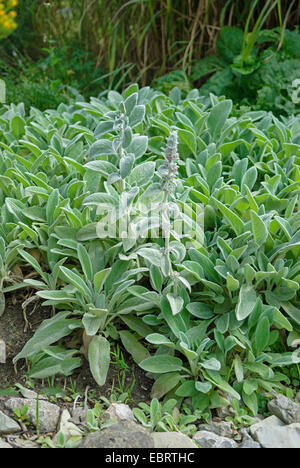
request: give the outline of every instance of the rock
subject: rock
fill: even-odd
[[[262,448],[260,444],[259,443],[252,440],[247,440],[243,442],[236,448],[244,448],[249,449],[256,448]]]
[[[273,429],[277,427],[281,427],[285,424],[277,417],[273,415],[258,423],[251,426],[250,425],[249,431],[253,438],[257,441],[259,441],[259,434],[261,433],[272,434]]]
[[[154,448],[158,449],[163,448],[189,448],[193,449],[197,448],[196,444],[187,436],[181,433],[177,432],[152,432],[151,435],[154,441]]]
[[[2,448],[4,449],[11,448],[13,447],[2,439],[0,437],[0,449],[2,449]]]
[[[274,415],[261,422],[250,427],[250,432],[254,439],[264,448],[300,448],[300,424],[296,423],[285,426],[284,422],[276,416]]]
[[[60,408],[58,406],[46,401],[41,400],[38,404],[39,404],[38,413],[39,424],[39,428],[41,432],[55,432],[59,421],[60,412]],[[37,407],[36,409],[37,401],[32,399],[27,399],[17,398],[13,397],[5,402],[5,407],[12,411],[16,408],[20,410],[25,406],[23,405],[28,405],[28,409],[27,418],[32,424],[36,426],[37,422],[36,417]]]
[[[112,403],[108,409],[104,414],[104,418],[107,419],[117,422],[124,421],[135,421],[135,418],[133,413],[127,404]]]
[[[6,346],[5,342],[1,339],[0,340],[0,364],[5,364],[6,362]]]
[[[154,448],[154,441],[150,434],[146,429],[132,421],[121,421],[106,428],[101,431],[92,433],[85,437],[79,446],[79,448],[111,448],[115,449],[122,448]]]
[[[0,435],[11,434],[13,434],[21,431],[21,429],[17,422],[0,411]]]
[[[196,443],[200,445],[201,448],[237,448],[237,444],[234,440],[224,437],[222,437],[212,432],[204,431],[199,431],[194,435],[193,439]]]
[[[40,445],[37,443],[31,440],[22,439],[21,437],[16,437],[10,436],[12,437],[8,437],[8,441],[12,447],[16,448],[25,449],[40,448]]]
[[[86,424],[87,413],[89,408],[87,406],[85,407],[77,407],[72,410],[72,421],[76,424]]]
[[[300,448],[300,423],[295,423],[285,426],[277,426],[265,427],[260,430],[256,432],[256,438],[257,440],[263,448]]]
[[[221,422],[212,422],[208,424],[203,424],[198,427],[199,431],[203,431],[212,432],[222,437],[226,437],[231,438],[234,434],[234,430],[230,422],[223,421]]]
[[[273,400],[268,403],[268,408],[271,414],[276,416],[282,420],[285,424],[300,423],[300,406],[298,403],[294,403],[293,401],[281,394],[277,394]]]
[[[248,441],[248,440],[253,441],[253,440],[249,433],[249,429],[245,428],[243,428],[239,430],[240,436],[241,434],[242,440],[243,442]]]
[[[300,403],[300,390],[297,394],[295,399],[296,403]]]
[[[64,435],[67,440],[72,437],[75,436],[81,436],[82,432],[74,423],[70,421],[71,417],[69,411],[65,409],[62,413],[59,425],[58,431],[64,434]]]
[[[37,398],[40,400],[47,400],[47,397],[45,396],[39,395],[35,392],[24,387],[20,384],[16,384],[16,387],[18,387],[20,392],[24,398],[28,399],[32,399],[37,400]]]

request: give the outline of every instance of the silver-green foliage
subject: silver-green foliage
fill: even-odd
[[[133,358],[154,380],[152,396],[158,398],[168,395],[190,399],[195,409],[203,411],[225,405],[228,394],[243,402],[254,415],[258,408],[258,394],[280,388],[289,380],[280,371],[282,367],[300,362],[296,347],[300,337],[299,264],[300,242],[299,193],[300,189],[300,119],[293,117],[282,122],[267,112],[248,112],[238,118],[230,117],[232,102],[211,95],[209,103],[195,89],[183,100],[177,88],[168,96],[133,84],[121,94],[111,90],[106,98],[96,99],[44,112],[34,109],[26,116],[22,105],[2,108],[0,118],[0,216],[1,292],[11,276],[6,273],[15,265],[29,265],[37,274],[15,287],[33,287],[46,306],[51,306],[55,314],[43,323],[15,360],[26,358],[31,362],[30,376],[40,378],[57,373],[68,375],[80,364],[76,349],[66,351],[58,344],[62,338],[79,332],[90,339],[88,357],[94,378],[100,386],[105,383],[110,361],[110,342],[119,339]],[[175,133],[178,138],[178,170],[171,193],[164,191],[161,167],[165,164],[165,146],[168,138]],[[199,205],[204,209],[204,226],[195,224],[196,237],[177,234],[172,213],[185,207],[184,222],[194,222]],[[113,210],[117,227],[125,218],[130,237],[99,233],[99,224]],[[169,224],[167,237],[161,235],[161,218],[152,215],[149,203],[164,204],[163,216]],[[30,253],[38,249],[40,262]],[[159,230],[158,238],[151,235],[152,230]]]

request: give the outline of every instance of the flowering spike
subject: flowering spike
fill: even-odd
[[[173,191],[175,179],[178,172],[178,166],[177,161],[179,160],[178,147],[178,138],[177,131],[172,130],[169,137],[167,139],[165,151],[165,157],[166,163],[161,166],[162,177],[163,183],[163,190],[169,193]]]

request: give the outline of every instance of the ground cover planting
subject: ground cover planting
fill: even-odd
[[[104,96],[42,112],[35,108],[26,113],[22,104],[2,106],[0,118],[0,174],[1,224],[0,229],[1,315],[6,314],[7,296],[17,297],[22,290],[30,292],[31,299],[50,310],[48,317],[14,359],[14,364],[27,361],[30,379],[41,379],[57,375],[69,376],[87,360],[96,385],[104,386],[110,366],[112,345],[116,343],[131,356],[152,382],[151,396],[159,400],[172,398],[177,406],[185,405],[201,416],[235,401],[252,417],[257,414],[265,394],[275,390],[292,395],[299,382],[299,340],[300,336],[299,291],[300,216],[299,209],[300,172],[300,118],[293,116],[279,119],[266,111],[232,112],[231,100],[214,96],[202,97],[195,88],[184,98],[177,87],[168,96],[148,87],[140,88],[133,83],[121,94],[112,90]]]

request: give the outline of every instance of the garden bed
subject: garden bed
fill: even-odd
[[[39,394],[43,394],[53,398],[62,408],[73,404],[74,399],[79,395],[82,402],[87,390],[89,404],[93,406],[102,397],[119,399],[123,397],[126,402],[135,405],[142,401],[149,403],[152,381],[145,376],[145,372],[134,363],[126,351],[122,350],[123,357],[115,365],[111,365],[105,385],[99,388],[91,374],[87,359],[82,354],[82,366],[70,377],[66,377],[57,375],[43,380],[36,380],[28,378],[27,374],[28,368],[24,361],[14,365],[12,360],[23,348],[27,342],[34,334],[43,321],[51,316],[51,310],[40,305],[27,307],[26,320],[24,318],[24,311],[22,307],[22,300],[19,296],[13,302],[11,298],[7,301],[6,311],[0,319],[0,337],[6,344],[6,363],[0,365],[0,396],[18,395],[16,384],[19,384],[33,390]],[[113,356],[111,361],[116,362]],[[64,344],[68,347],[68,341]]]

